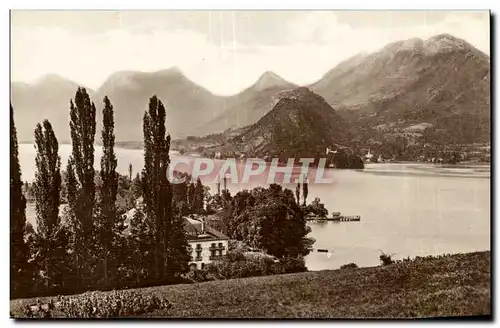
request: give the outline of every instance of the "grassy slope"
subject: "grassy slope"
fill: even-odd
[[[143,293],[164,294],[173,304],[173,309],[154,311],[148,317],[227,318],[362,318],[484,315],[491,314],[490,302],[490,252],[476,252],[478,253],[460,254],[395,264],[389,266],[367,268],[312,272],[211,282],[187,285],[178,285],[146,288],[139,290]],[[21,304],[29,300],[11,300],[11,309],[14,314]]]

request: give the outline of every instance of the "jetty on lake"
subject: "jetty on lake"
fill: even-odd
[[[361,220],[361,219],[360,215],[355,215],[347,216],[343,215],[342,216],[340,212],[333,212],[331,216],[329,217],[311,216],[307,216],[306,219],[308,221],[325,221],[344,222],[356,222]]]
[[[341,214],[341,216],[329,218],[326,218],[327,221],[338,221],[343,222],[360,221],[361,219],[362,218],[358,215],[348,216],[342,216]]]

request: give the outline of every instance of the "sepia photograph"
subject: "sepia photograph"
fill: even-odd
[[[154,319],[408,319],[443,318],[492,320],[491,114],[491,11],[479,10],[11,10],[10,15],[10,299],[10,319]]]

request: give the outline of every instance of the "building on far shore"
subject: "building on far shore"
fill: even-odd
[[[215,260],[220,259],[227,254],[229,238],[221,232],[206,224],[202,218],[201,219],[185,218],[184,221],[184,228],[189,246],[188,248],[191,258],[189,264],[192,269],[203,269],[208,264]]]

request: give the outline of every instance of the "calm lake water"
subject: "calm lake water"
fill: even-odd
[[[346,215],[361,215],[361,222],[327,222],[323,223],[309,222],[312,229],[311,236],[316,239],[315,248],[328,249],[330,253],[314,252],[307,256],[306,263],[310,270],[334,269],[353,261],[359,266],[373,266],[379,263],[378,257],[381,250],[389,254],[394,254],[395,259],[410,257],[485,250],[490,250],[490,166],[449,167],[424,164],[370,164],[363,170],[326,170],[325,177],[333,181],[328,184],[311,184],[309,188],[308,203],[318,196],[330,212],[340,212]],[[132,162],[134,173],[141,169],[143,164],[143,150],[116,149],[118,160],[118,172],[128,175],[128,165]],[[19,144],[23,180],[32,180],[34,175],[35,150],[32,144]],[[228,188],[233,194],[242,189],[249,189],[259,185],[265,185],[265,181],[253,181],[249,184],[228,184]],[[64,168],[71,150],[71,145],[60,145],[60,154]],[[96,147],[96,168],[98,168],[102,148]],[[212,191],[216,191],[214,183],[208,183]],[[295,190],[295,185],[287,185],[290,189]]]

